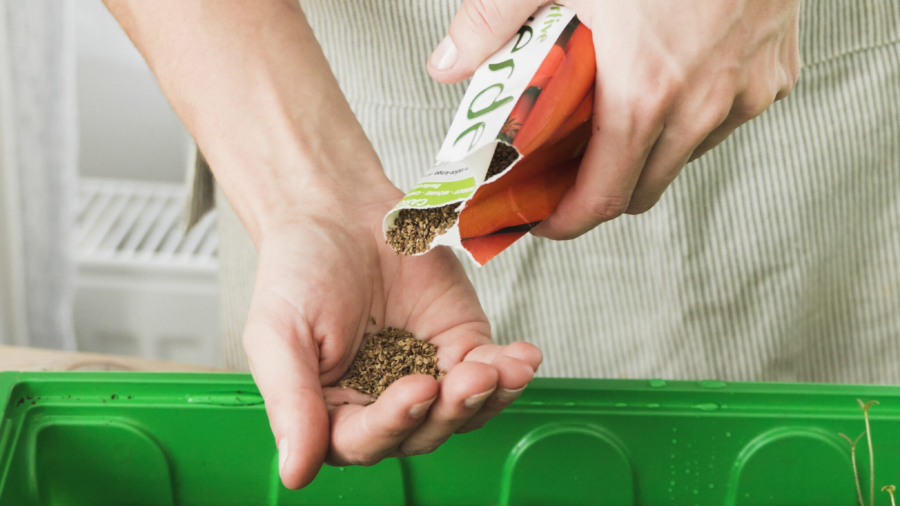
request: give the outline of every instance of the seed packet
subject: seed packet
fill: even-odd
[[[574,183],[580,161],[590,135],[596,66],[590,30],[580,22],[571,10],[556,4],[539,9],[507,44],[484,63],[474,75],[432,167],[385,218],[383,225],[386,240],[399,254],[421,255],[440,244],[463,250],[479,265],[483,265],[551,214],[567,191]]]

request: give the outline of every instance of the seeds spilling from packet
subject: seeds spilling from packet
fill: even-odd
[[[436,349],[434,345],[426,341],[415,338],[409,331],[389,327],[369,338],[351,366],[347,377],[337,383],[342,388],[352,388],[362,393],[370,395],[374,402],[387,387],[400,378],[411,374],[427,374],[439,380],[445,372],[437,369]]]
[[[413,255],[427,251],[431,243],[437,235],[443,234],[455,224],[459,215],[457,209],[460,203],[454,203],[439,207],[423,209],[404,209],[400,211],[393,225],[389,227],[386,233],[387,237],[387,243],[398,253],[406,255]]]
[[[519,155],[518,151],[513,147],[503,143],[498,143],[489,165],[485,179],[486,180],[502,172],[514,162],[518,159]]]
[[[443,206],[424,209],[404,209],[400,211],[393,225],[389,227],[386,233],[388,244],[398,253],[406,255],[414,255],[428,251],[434,238],[452,228],[458,219],[459,213],[457,209],[460,203],[454,203]],[[489,166],[485,179],[489,178],[502,172],[518,159],[519,155],[516,149],[500,142],[496,148]]]
[[[386,239],[399,253],[420,254],[440,244],[466,253],[477,265],[483,265],[526,234],[536,224],[550,217],[577,180],[578,170],[593,128],[597,58],[590,29],[579,21],[574,11],[553,2],[542,2],[543,6],[533,14],[515,36],[476,70],[437,154],[433,165],[385,217],[382,223]],[[428,221],[419,226],[428,235],[409,242],[410,231],[389,230],[404,209],[446,206],[452,201],[459,203],[454,210],[459,213],[452,226],[435,239],[430,234],[435,225]],[[503,99],[493,92],[494,102],[484,98],[485,91],[496,87],[498,78],[503,78]],[[498,66],[514,63],[517,71],[497,76]],[[541,35],[527,38],[521,36],[525,31]]]

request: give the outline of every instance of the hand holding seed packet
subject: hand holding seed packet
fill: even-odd
[[[659,1],[569,0],[565,7],[540,1],[464,0],[459,13],[429,63],[429,73],[438,81],[452,84],[474,74],[432,168],[383,221],[386,239],[399,254],[421,254],[441,244],[460,249],[481,266],[528,232],[553,239],[572,239],[622,214],[639,214],[653,207],[685,165],[724,141],[739,126],[757,116],[792,90],[799,76],[798,23],[799,0],[722,1],[712,10],[707,0]],[[527,21],[522,9],[541,6]]]
[[[580,160],[590,135],[596,63],[590,30],[568,9],[556,4],[539,9],[508,44],[485,62],[475,74],[438,155],[434,166],[384,219],[386,240],[399,253],[410,255],[422,254],[441,244],[464,250],[478,265],[483,265],[550,215],[575,181]]]

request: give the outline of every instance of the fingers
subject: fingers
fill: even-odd
[[[373,405],[365,406],[351,404],[338,406],[331,412],[332,428],[332,446],[328,456],[328,463],[335,465],[372,465],[393,454],[399,445],[418,427],[425,421],[430,407],[437,398],[439,388],[436,379],[426,375],[413,375],[399,379],[386,390]]]
[[[462,325],[433,336],[429,341],[437,347],[436,355],[438,359],[438,367],[448,371],[466,359],[473,350],[484,348],[499,348],[499,346],[491,344],[490,328],[482,325]],[[480,360],[487,363],[491,360]]]
[[[541,351],[527,343],[519,342],[507,346],[487,345],[477,346],[438,383],[429,376],[417,375],[402,378],[389,387],[375,403],[365,407],[360,403],[361,394],[348,390],[325,388],[325,397],[331,407],[332,445],[326,462],[333,465],[371,465],[389,456],[428,453],[447,440],[453,433],[477,429],[515,400],[531,380],[542,359]]]
[[[428,71],[435,80],[444,83],[453,83],[461,81],[471,76],[478,66],[510,40],[539,6],[548,2],[545,0],[464,0],[449,28],[448,33],[432,54],[428,62]]]
[[[721,143],[735,131],[738,127],[760,115],[777,100],[780,93],[762,88],[756,88],[742,93],[735,98],[726,118],[707,135],[698,145],[690,156],[688,161],[693,161]]]
[[[655,205],[691,158],[692,153],[705,138],[726,122],[732,108],[731,100],[724,99],[716,100],[707,100],[700,104],[693,103],[690,111],[686,107],[680,110],[676,109],[669,124],[665,128],[652,149],[633,191],[626,214],[639,214],[647,211]]]
[[[464,362],[453,367],[441,381],[441,390],[440,395],[428,414],[426,420],[400,445],[398,455],[414,455],[431,452],[450,437],[455,432],[473,415],[478,412],[496,388],[499,376],[496,368],[490,365],[477,362]]]
[[[285,334],[283,330],[259,310],[251,310],[244,334],[244,343],[253,377],[265,401],[266,409],[279,453],[279,472],[285,486],[292,489],[302,488],[314,479],[324,460],[328,447],[329,421],[320,386],[316,351],[311,345],[305,346],[303,340]]]
[[[508,345],[501,345],[491,344],[479,346],[473,349],[465,356],[465,360],[487,363],[492,363],[498,356],[506,356],[518,359],[529,365],[534,372],[538,370],[543,358],[542,353],[537,347],[529,343],[520,341],[512,343]]]
[[[688,162],[696,160],[721,143],[735,131],[744,122],[734,118],[730,118],[724,123],[708,135],[695,149],[689,158]]]
[[[777,91],[767,86],[754,86],[736,96],[713,88],[707,93],[697,93],[672,100],[673,93],[658,93],[643,100],[631,99],[626,95],[607,91],[607,98],[600,98],[595,107],[595,131],[581,164],[576,182],[551,216],[532,231],[536,235],[557,239],[572,239],[624,213],[637,214],[645,212],[655,205],[686,164],[720,143],[741,125],[763,113],[777,99]]]
[[[795,16],[791,30],[793,34],[784,38],[786,46],[781,48],[780,59],[774,66],[778,71],[773,75],[766,70],[773,65],[763,59],[754,73],[760,75],[770,75],[770,81],[755,82],[736,95],[726,119],[709,133],[691,154],[689,161],[693,161],[724,141],[740,126],[765,112],[773,103],[786,97],[796,86],[800,73],[800,56],[797,47],[797,38],[798,22]]]
[[[563,198],[556,210],[552,215],[531,232],[537,235],[557,240],[572,239],[581,235],[602,223],[618,217],[628,209],[633,191],[652,148],[662,132],[664,118],[668,105],[665,99],[654,100],[649,97],[640,97],[631,92],[616,92],[608,89],[597,94],[594,118],[594,131],[581,164],[575,184]]]
[[[476,413],[457,430],[458,433],[471,431],[482,427],[492,418],[498,414],[517,398],[534,377],[535,369],[523,360],[500,353],[491,363],[497,370],[499,375],[497,388],[477,413]]]

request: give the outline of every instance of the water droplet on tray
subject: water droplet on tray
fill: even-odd
[[[672,439],[672,444],[676,444],[677,443],[677,439]]]
[[[656,403],[650,403],[645,406],[648,408],[659,408],[660,406],[660,404]]]
[[[627,403],[616,403],[615,406],[618,407],[627,407]]]
[[[706,412],[710,412],[717,411],[720,407],[717,403],[703,403],[693,406],[694,410],[695,409]]]
[[[726,432],[725,435],[726,437],[730,438],[732,434],[730,432]]]
[[[649,385],[652,387],[657,388],[665,387],[666,386],[666,382],[664,380],[660,379],[653,379],[649,381]]]
[[[703,388],[714,389],[720,389],[726,387],[726,383],[721,381],[715,380],[704,380],[698,382],[698,385]]]

